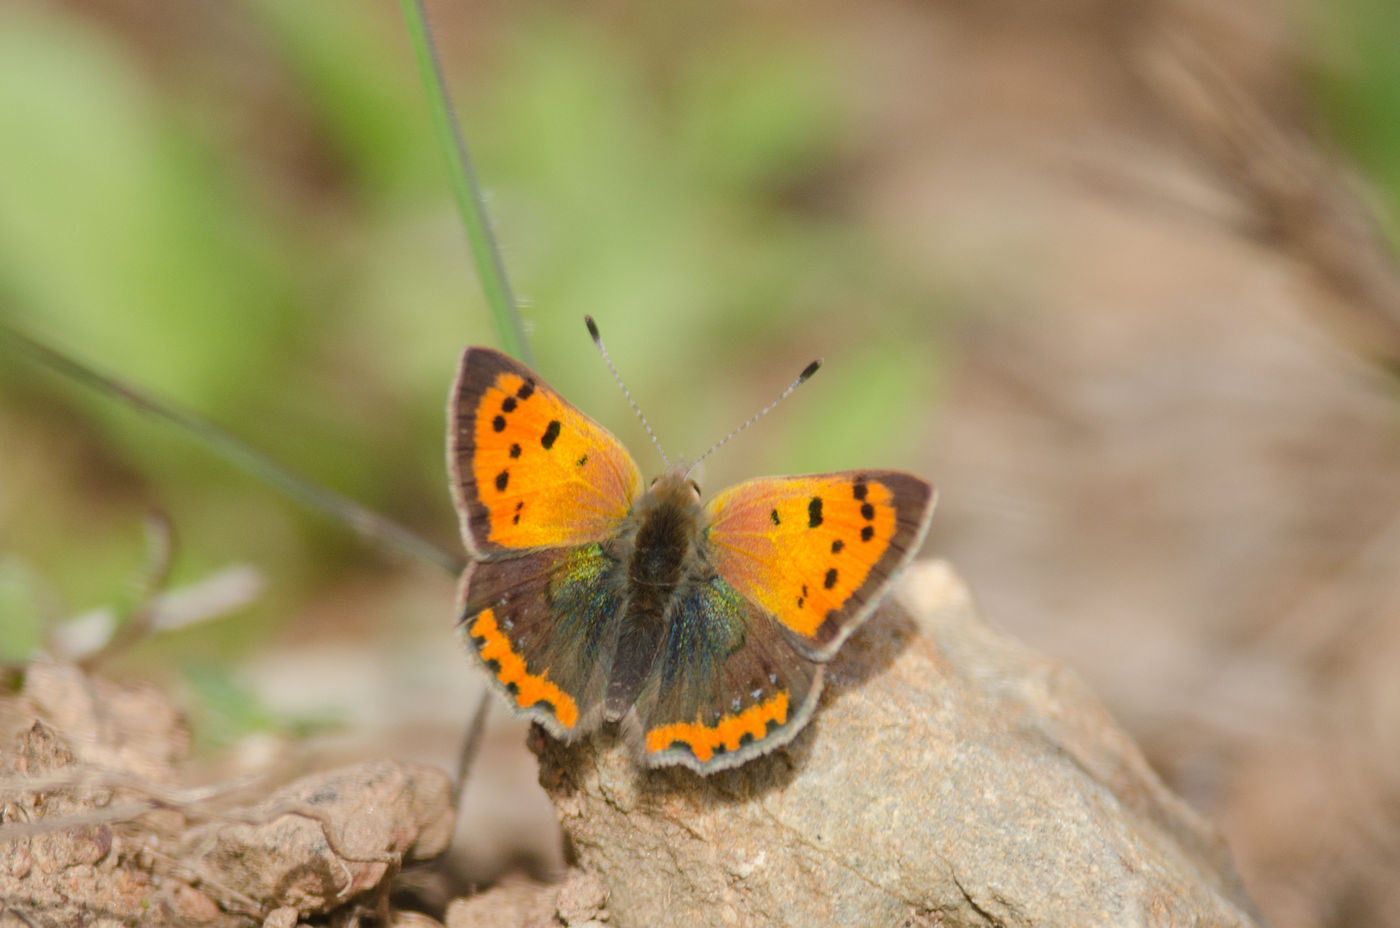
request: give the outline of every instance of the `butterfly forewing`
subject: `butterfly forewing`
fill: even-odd
[[[523,365],[492,349],[473,347],[464,352],[450,402],[449,464],[465,545],[475,558],[488,558],[522,549],[567,546],[612,537],[642,488],[641,472],[623,446],[606,430],[572,406]]]
[[[913,557],[927,532],[934,501],[933,488],[923,480],[905,473],[871,470],[806,476],[763,478],[742,483],[719,494],[708,506],[710,559],[717,572],[741,594],[767,611],[786,629],[797,646],[812,659],[828,660],[874,606],[895,573]]]

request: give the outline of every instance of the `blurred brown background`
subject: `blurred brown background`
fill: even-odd
[[[1400,352],[1400,291],[1388,248],[1400,191],[1400,11],[1384,1],[1005,3],[430,4],[467,137],[486,185],[544,376],[627,442],[647,471],[655,458],[582,331],[581,314],[597,316],[620,368],[672,454],[695,454],[769,399],[813,356],[828,366],[803,393],[708,464],[707,489],[760,473],[896,465],[932,476],[943,494],[927,552],[957,566],[990,620],[1078,669],[1138,738],[1164,779],[1219,824],[1261,909],[1279,927],[1400,923],[1400,436],[1393,371]],[[225,425],[285,463],[458,549],[441,464],[442,403],[460,347],[491,340],[395,4],[10,0],[0,17],[0,314]],[[172,584],[185,588],[237,562],[260,570],[263,596],[225,618],[140,645],[119,666],[181,690],[209,758],[310,764],[308,751],[414,753],[446,764],[480,682],[451,639],[452,580],[375,553],[175,435],[100,402],[8,355],[0,355],[0,647],[18,658],[76,614],[128,609],[145,558],[140,523],[149,507],[169,514],[179,543]],[[518,727],[501,713],[470,791],[459,870],[480,881],[517,867],[544,873],[561,859]]]

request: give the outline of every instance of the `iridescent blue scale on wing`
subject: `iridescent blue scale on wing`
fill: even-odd
[[[616,637],[617,630],[614,618],[621,608],[623,599],[623,568],[618,562],[608,557],[600,544],[590,544],[572,550],[564,561],[551,572],[546,594],[555,622],[550,634],[558,640],[551,642],[551,651],[564,660],[580,661],[590,668],[596,666],[605,654],[611,654],[611,639]]]
[[[662,685],[666,687],[712,677],[726,658],[742,646],[745,637],[747,608],[744,599],[724,580],[716,576],[707,583],[686,584],[678,589],[665,642],[660,672]]]

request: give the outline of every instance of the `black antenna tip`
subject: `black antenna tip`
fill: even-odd
[[[592,339],[596,343],[601,343],[601,336],[598,328],[595,322],[591,316],[585,315],[585,323]]]
[[[799,383],[804,382],[812,377],[822,365],[822,359],[817,359],[810,363],[802,372],[797,379]]]

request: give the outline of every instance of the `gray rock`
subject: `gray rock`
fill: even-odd
[[[977,617],[965,588],[945,564],[931,563],[912,568],[898,591],[832,663],[821,708],[810,727],[788,747],[733,771],[703,778],[682,770],[643,773],[619,741],[603,738],[569,747],[539,735],[543,783],[556,805],[581,867],[597,874],[608,888],[612,925],[773,925],[1115,926],[1156,925],[1251,926],[1261,924],[1214,829],[1165,788],[1137,748],[1072,672],[992,630]]]

